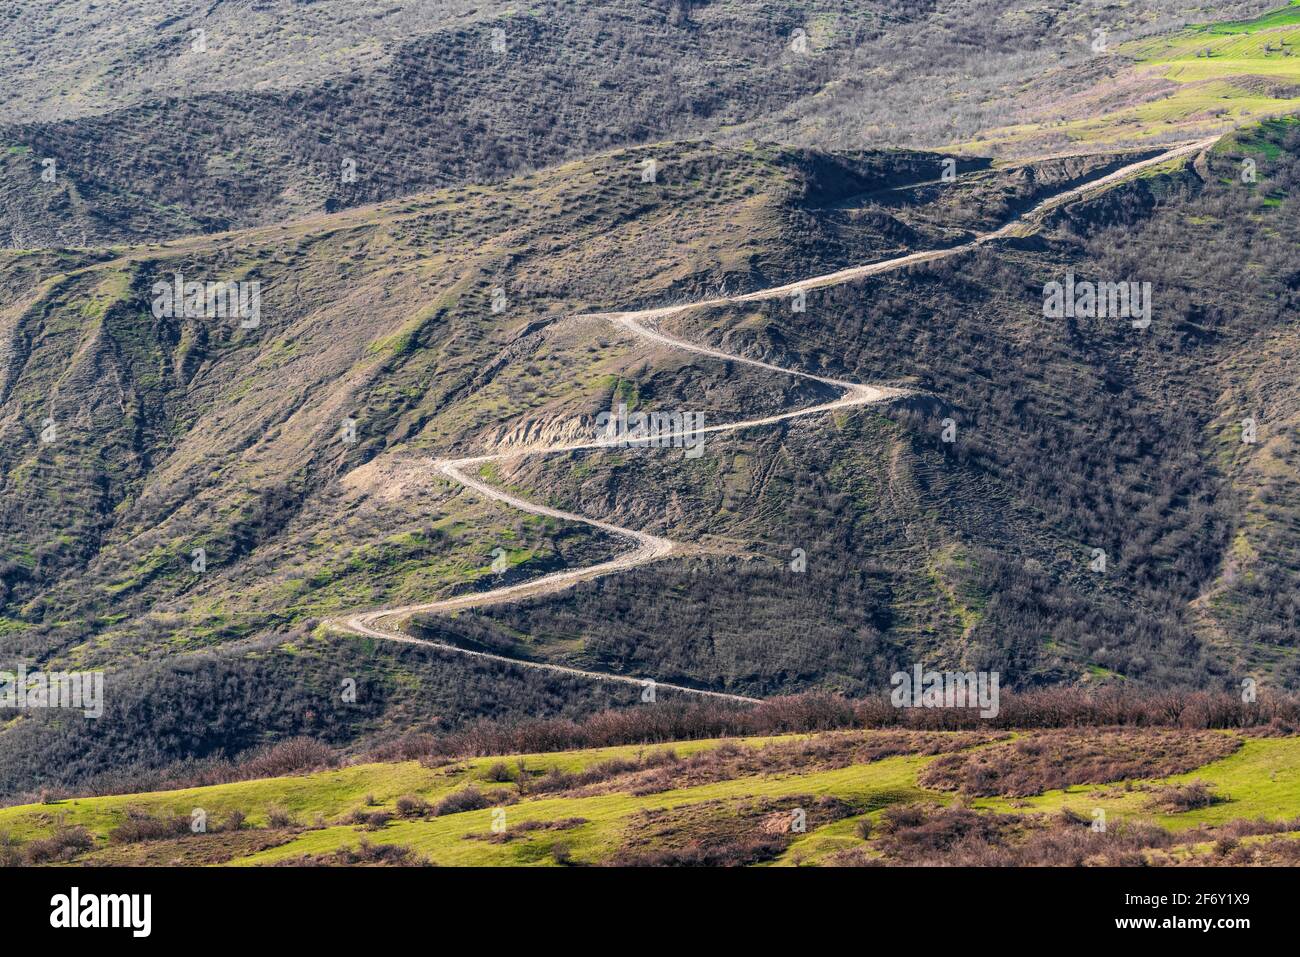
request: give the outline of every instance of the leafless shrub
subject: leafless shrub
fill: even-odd
[[[1239,837],[1253,836],[1294,831],[1300,831],[1300,817],[1289,819],[1269,819],[1261,816],[1253,819],[1234,819],[1225,823],[1218,829],[1219,833]]]
[[[288,810],[278,805],[273,805],[267,810],[268,822],[268,827],[277,829],[293,827],[297,825],[297,821]]]
[[[959,791],[965,795],[1022,797],[1079,784],[1099,784],[1137,777],[1160,777],[1186,772],[1231,754],[1241,743],[1239,738],[1212,731],[1179,731],[1113,728],[1096,730],[1050,729],[997,746],[944,755],[925,768],[918,780],[923,786]]]
[[[435,816],[441,816],[486,808],[491,806],[493,802],[474,786],[470,785],[461,790],[448,795],[436,805],[433,812]]]
[[[420,817],[428,814],[430,810],[430,805],[424,798],[414,795],[405,795],[397,799],[396,806],[398,815],[402,817]]]
[[[1300,696],[1264,691],[1253,704],[1242,701],[1239,693],[1207,691],[1152,693],[1149,689],[1062,687],[1001,694],[999,715],[987,720],[971,709],[899,709],[884,695],[858,700],[818,693],[771,698],[751,707],[724,702],[667,702],[654,707],[604,711],[579,722],[563,719],[543,719],[510,723],[485,721],[446,735],[414,734],[377,750],[373,756],[381,761],[419,759],[433,766],[453,758],[553,751],[715,737],[751,736],[855,728],[907,728],[915,730],[964,730],[1126,727],[1197,729],[1253,729],[1253,733],[1279,734],[1300,732]]]
[[[1177,813],[1204,808],[1223,800],[1212,792],[1212,785],[1198,779],[1183,785],[1172,785],[1158,788],[1150,800],[1148,806],[1154,809],[1159,809],[1171,813]]]
[[[570,817],[553,821],[529,820],[511,825],[501,831],[468,833],[463,838],[467,840],[477,840],[497,844],[508,843],[534,832],[545,830],[568,830],[587,823],[587,819],[579,817]]]
[[[1267,840],[1250,843],[1240,843],[1220,859],[1216,861],[1200,858],[1192,863],[1219,863],[1231,866],[1247,865],[1280,866],[1294,867],[1300,864],[1300,841],[1290,837],[1272,837]]]
[[[408,846],[387,844],[371,844],[362,837],[357,848],[341,848],[328,853],[316,855],[304,855],[299,858],[277,861],[275,866],[430,866],[430,861]]]
[[[365,828],[369,830],[379,830],[388,824],[394,817],[393,813],[386,810],[367,811],[358,807],[352,811],[346,819],[347,823]]]
[[[190,820],[182,815],[167,817],[157,817],[138,807],[129,807],[125,821],[109,832],[109,840],[114,843],[122,844],[174,838],[191,833]]]
[[[271,745],[255,753],[236,766],[234,773],[239,776],[233,779],[253,779],[306,773],[337,765],[337,757],[330,747],[313,739],[299,736]]]
[[[23,860],[20,842],[13,838],[9,830],[0,830],[0,867],[12,867],[21,865]]]
[[[93,847],[94,841],[85,827],[78,825],[70,827],[59,827],[50,837],[31,840],[23,846],[24,856],[27,864],[38,864],[54,862],[67,862]]]
[[[963,807],[913,804],[891,807],[882,813],[880,835],[874,843],[884,857],[875,861],[863,851],[834,854],[832,863],[855,866],[878,864],[980,866],[1082,866],[1086,864],[1128,866],[1148,864],[1147,854],[1169,847],[1177,839],[1165,829],[1146,822],[1118,822],[1102,832],[1082,825],[1078,815],[1034,816],[979,812]]]
[[[683,847],[636,851],[620,851],[609,863],[613,866],[658,867],[712,867],[745,866],[774,858],[784,849],[786,842],[781,836],[754,834],[726,844],[706,844],[694,842]]]

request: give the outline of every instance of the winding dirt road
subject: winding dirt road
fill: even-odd
[[[443,476],[487,498],[526,512],[584,524],[629,540],[635,548],[611,560],[593,566],[546,575],[527,582],[432,602],[354,612],[327,620],[324,624],[352,633],[392,641],[424,645],[479,658],[582,677],[645,687],[650,679],[585,670],[562,665],[518,659],[411,636],[388,621],[420,613],[449,613],[476,607],[513,602],[566,589],[580,582],[600,578],[679,554],[685,547],[669,539],[531,502],[494,487],[466,472],[486,463],[524,457],[621,446],[618,440],[602,439],[584,443],[513,447],[507,451],[456,459],[435,460],[432,464]],[[1144,169],[1205,150],[1217,139],[1184,144],[1048,198],[996,230],[979,235],[966,243],[857,266],[746,294],[636,311],[585,314],[576,318],[610,322],[632,336],[660,345],[815,381],[841,390],[839,399],[798,410],[697,429],[694,434],[728,432],[768,426],[793,419],[884,401],[906,394],[903,390],[836,380],[734,354],[661,333],[653,323],[690,310],[791,296],[797,291],[825,287],[961,254],[989,242],[1008,237],[1050,210],[1121,181]],[[657,682],[658,688],[748,703],[760,699]],[[684,433],[670,433],[659,438],[670,440]]]

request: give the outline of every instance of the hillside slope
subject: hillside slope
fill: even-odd
[[[1007,732],[881,730],[686,741],[421,763],[364,764],[295,777],[281,777],[165,792],[66,801],[0,809],[0,853],[6,863],[70,862],[89,866],[431,864],[446,866],[701,866],[1130,865],[1295,864],[1300,823],[1300,751],[1295,737],[1251,737],[1224,731],[1096,728]]]
[[[809,291],[804,313],[784,301],[732,302],[667,318],[666,333],[779,365],[850,381],[902,385],[911,397],[834,419],[717,436],[699,461],[587,452],[519,460],[501,479],[535,497],[554,497],[621,524],[703,545],[697,557],[454,618],[417,616],[412,625],[428,638],[501,653],[756,695],[814,687],[864,694],[913,660],[995,670],[1017,686],[1046,681],[1136,679],[1162,685],[1238,684],[1247,676],[1290,686],[1297,680],[1297,563],[1291,548],[1297,505],[1294,436],[1295,271],[1291,257],[1297,124],[1280,121],[1222,142],[1202,161],[1161,171],[1060,209],[1044,232],[911,269]],[[1150,328],[1137,330],[1124,318],[1053,319],[1043,314],[1045,284],[1072,274],[1082,281],[1147,281],[1155,303]],[[1248,185],[1237,175],[1248,158],[1270,172]]]
[[[704,134],[843,150],[901,146],[942,149],[1012,123],[1011,131],[984,136],[974,154],[1027,157],[1085,138],[1105,139],[1107,147],[1202,137],[1290,96],[1283,70],[1247,104],[1238,86],[1252,78],[1223,64],[1231,83],[1197,87],[1198,111],[1233,110],[1191,130],[1163,122],[1168,83],[1142,78],[1169,51],[1140,45],[1173,36],[1190,23],[1257,14],[1273,6],[1266,0],[1211,4],[1186,0],[1063,3],[1058,0],[854,0],[706,0],[516,5],[412,0],[379,4],[342,0],[159,4],[156,0],[27,3],[0,49],[0,94],[8,108],[0,123],[0,247],[90,246],[250,227],[458,184],[496,181],[619,146]],[[1099,132],[1088,125],[1100,112],[1116,119]],[[1092,49],[1095,30],[1105,30],[1105,50]]]
[[[429,461],[531,436],[579,434],[602,408],[702,410],[710,423],[800,407],[826,398],[807,380],[646,345],[572,313],[765,287],[847,265],[957,242],[1126,159],[1106,155],[1013,168],[966,164],[952,187],[930,184],[943,157],[901,152],[838,157],[800,151],[664,144],[597,158],[488,189],[453,191],[268,229],[94,254],[14,253],[5,257],[4,475],[4,652],[49,667],[109,667],[109,713],[92,727],[28,713],[0,733],[7,793],[157,772],[182,759],[210,760],[303,730],[339,744],[455,727],[480,714],[574,713],[638,699],[637,692],[414,648],[378,647],[317,628],[320,617],[360,605],[411,602],[593,564],[623,547],[587,528],[519,515],[436,478]],[[698,553],[535,601],[411,625],[440,641],[759,696],[808,687],[863,692],[909,661],[1000,670],[1007,685],[1098,678],[1236,686],[1245,674],[1283,686],[1295,683],[1295,460],[1292,435],[1294,323],[1295,123],[1276,123],[1239,134],[1193,165],[1179,164],[1061,208],[1042,231],[923,268],[811,291],[803,314],[780,301],[682,313],[667,331],[790,367],[910,388],[913,397],[872,411],[713,438],[699,460],[657,454],[521,460],[485,477],[530,499],[698,543]],[[1042,283],[1071,269],[1081,276],[1150,278],[1159,290],[1152,328],[1042,317]],[[152,317],[152,282],[174,274],[264,282],[260,324]],[[1239,420],[1253,410],[1262,441],[1241,443]],[[1108,575],[1089,570],[1092,548],[1109,553]],[[957,443],[941,442],[941,419],[959,422]],[[1257,182],[1235,176],[1245,157],[1257,160]],[[361,702],[340,701],[346,680],[362,685]],[[808,557],[804,574],[789,573],[792,548]],[[647,158],[660,164],[657,182],[641,182]]]
[[[518,515],[459,492],[427,464],[433,455],[470,451],[526,435],[567,434],[619,400],[702,411],[710,420],[806,405],[824,392],[808,381],[644,346],[605,327],[564,317],[619,301],[661,301],[723,288],[754,288],[805,273],[959,239],[989,221],[1126,159],[1112,155],[1004,169],[963,162],[961,183],[941,194],[907,185],[932,180],[943,157],[907,152],[834,157],[805,151],[666,144],[603,156],[491,188],[451,191],[261,230],[99,252],[5,254],[0,383],[3,476],[3,649],[7,656],[50,667],[109,668],[109,715],[91,729],[29,713],[0,733],[7,790],[76,782],[97,773],[228,754],[284,734],[307,730],[337,742],[421,726],[452,727],[476,714],[533,713],[553,682],[530,674],[516,696],[474,690],[502,668],[446,662],[447,656],[308,636],[323,616],[360,605],[423,600],[597,562],[618,545],[582,526]],[[259,283],[259,322],[154,315],[155,283],[167,288],[179,273],[183,281]],[[611,691],[560,679],[540,708],[564,713],[610,702]],[[906,196],[902,209],[862,212],[849,201],[884,192]],[[337,689],[346,677],[366,687],[364,707],[342,708]],[[659,164],[655,182],[641,182],[644,162]]]

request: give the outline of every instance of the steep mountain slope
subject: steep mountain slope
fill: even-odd
[[[435,478],[429,460],[534,436],[584,434],[600,409],[701,410],[712,423],[824,401],[808,381],[646,345],[572,313],[755,288],[971,236],[1045,196],[1132,159],[1105,155],[1020,168],[969,169],[942,191],[929,184],[943,157],[909,153],[837,157],[786,150],[659,145],[540,173],[496,188],[454,191],[277,228],[98,254],[8,254],[4,376],[5,654],[48,666],[111,668],[106,718],[82,725],[29,713],[0,733],[6,792],[147,773],[181,759],[219,756],[303,729],[338,743],[455,726],[478,714],[570,713],[639,699],[636,692],[413,648],[377,647],[316,628],[318,617],[359,605],[409,602],[595,563],[622,547],[589,529],[521,516]],[[808,292],[805,313],[783,300],[682,313],[666,331],[785,366],[910,387],[912,398],[830,420],[712,437],[699,460],[656,452],[521,460],[485,477],[530,499],[699,543],[699,553],[539,600],[412,626],[437,639],[664,680],[761,694],[812,686],[858,691],[879,687],[901,662],[995,668],[1013,685],[1118,673],[1135,680],[1235,684],[1246,673],[1280,685],[1295,681],[1295,460],[1290,429],[1294,335],[1295,123],[1274,123],[1224,143],[1196,168],[1182,164],[1060,209],[1046,231],[923,268]],[[1152,328],[1042,316],[1042,283],[1067,271],[1102,278],[1150,277],[1158,292]],[[264,282],[261,323],[153,317],[153,281],[185,275]],[[1262,441],[1246,447],[1233,427],[1253,407]],[[1092,547],[1110,554],[1106,575],[1088,570]],[[348,679],[364,689],[360,708],[339,698]],[[1236,176],[1247,156],[1258,163],[1255,184]],[[941,441],[941,419],[957,422],[957,443]],[[660,163],[653,184],[639,174],[650,156]]]
[[[366,22],[334,5],[215,4],[209,53],[184,49],[196,16],[141,4],[142,17],[115,21],[90,4],[33,10],[42,24],[87,31],[87,53],[56,74],[22,52],[0,68],[14,111],[0,137],[0,227],[21,250],[0,251],[0,664],[108,670],[105,717],[26,712],[0,727],[0,794],[174,782],[245,750],[302,732],[352,750],[415,730],[448,731],[485,716],[572,715],[639,702],[640,688],[338,632],[339,616],[493,589],[608,561],[627,544],[602,528],[514,510],[453,480],[436,461],[530,444],[592,439],[600,412],[701,413],[709,426],[784,413],[833,400],[833,385],[646,340],[592,312],[720,299],[664,318],[662,333],[827,378],[902,387],[905,397],[708,436],[701,457],[636,449],[492,460],[474,477],[520,498],[686,543],[668,560],[517,603],[407,621],[412,635],[513,658],[759,697],[808,688],[870,693],[911,663],[998,670],[1009,687],[1074,681],[1295,686],[1300,628],[1295,425],[1297,124],[1267,121],[949,258],[761,302],[728,297],[921,250],[950,249],[998,228],[1046,198],[1160,152],[1151,145],[1287,106],[1289,13],[1182,34],[1186,4],[1076,5],[945,0],[934,4],[612,4],[580,17],[572,8],[392,4]],[[1150,283],[1153,323],[1045,314],[1044,289],[1068,280]],[[1020,154],[1078,139],[1141,146],[1013,163],[916,149],[827,151],[752,142],[768,134],[839,145],[972,141]],[[1186,78],[1133,89],[1129,111],[1104,92],[1115,77],[1159,68]],[[1096,18],[1141,42],[1099,59],[1085,42]],[[1077,93],[1078,123],[1043,115]],[[1256,93],[1234,118],[1216,105],[1248,88]],[[937,108],[959,73],[965,109]],[[228,290],[252,312],[213,314]],[[211,297],[186,315],[187,282]],[[238,69],[204,70],[207,53]],[[1196,58],[1193,34],[1215,48]]]
[[[890,407],[840,417],[833,428],[807,421],[711,439],[709,454],[695,461],[594,452],[521,461],[503,480],[566,501],[629,526],[700,543],[711,553],[684,567],[661,564],[547,597],[456,618],[417,619],[422,635],[475,647],[759,695],[813,685],[863,694],[915,660],[999,671],[1013,684],[1114,675],[1157,682],[1238,684],[1247,675],[1290,685],[1297,679],[1296,561],[1288,544],[1295,522],[1294,387],[1287,372],[1295,345],[1294,196],[1297,126],[1277,122],[1220,145],[1197,171],[1179,167],[1063,208],[1045,235],[904,272],[809,292],[804,313],[782,300],[701,310],[667,319],[670,333],[792,368],[855,381],[901,383],[917,394]],[[1136,330],[1126,318],[1054,319],[1043,315],[1044,284],[1072,273],[1082,280],[1150,282],[1155,305],[1151,328]],[[1252,185],[1237,176],[1247,158],[1268,171]]]
[[[1120,6],[1105,0],[934,0],[765,0],[759,4],[729,0],[515,5],[416,0],[377,4],[340,0],[158,4],[153,0],[27,4],[0,52],[0,95],[9,107],[0,124],[0,246],[102,245],[253,226],[461,183],[493,181],[621,145],[718,132],[736,146],[751,138],[849,150],[895,145],[939,148],[1014,122],[1013,135],[989,136],[980,152],[1023,157],[1068,143],[1080,131],[1056,129],[1062,119],[1114,112],[1115,87],[1134,88],[1135,60],[1168,54],[1120,44],[1128,38],[1167,36],[1194,21],[1256,14],[1271,7],[1267,0],[1214,4],[1185,0],[1142,0]],[[1106,129],[1108,144],[1190,138],[1150,111]],[[1139,105],[1164,98],[1166,84],[1144,81],[1128,94]],[[1239,93],[1201,90],[1201,110]],[[1280,74],[1267,100],[1288,97]],[[1108,37],[1105,51],[1091,49],[1096,30]]]
[[[615,545],[584,527],[520,516],[464,494],[432,472],[428,457],[586,427],[618,398],[700,410],[712,421],[746,411],[779,411],[821,397],[814,383],[678,354],[653,354],[607,327],[563,319],[620,300],[660,301],[723,288],[756,287],[807,272],[959,239],[964,229],[1125,160],[1114,156],[996,170],[968,162],[955,192],[934,196],[925,186],[899,214],[838,207],[854,197],[891,194],[936,177],[944,158],[912,152],[841,157],[773,148],[737,150],[667,145],[608,155],[492,188],[454,191],[252,232],[93,253],[11,253],[4,256],[3,364],[0,368],[3,546],[4,653],[49,667],[109,667],[109,713],[85,743],[82,730],[28,715],[0,735],[9,756],[21,756],[6,787],[79,778],[109,764],[152,763],[256,743],[258,736],[309,728],[345,740],[433,682],[443,695],[456,684],[443,674],[410,682],[407,663],[447,656],[374,649],[303,637],[320,616],[364,604],[419,600],[601,560]],[[259,321],[155,314],[156,284],[170,288],[179,273],[183,281],[259,283]],[[245,731],[158,743],[159,729],[207,707],[224,716],[223,668],[270,701],[229,718]],[[448,726],[486,709],[537,710],[528,696],[477,696],[467,681],[465,696],[449,700]],[[375,674],[370,710],[347,713],[337,702],[339,673]],[[301,657],[309,684],[274,702],[283,674],[280,646]],[[555,695],[550,708],[582,707],[585,695]],[[162,699],[141,715],[137,686]],[[32,762],[63,750],[86,759]],[[658,164],[654,182],[641,181],[649,159]]]

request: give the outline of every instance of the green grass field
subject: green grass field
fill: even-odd
[[[214,827],[234,810],[247,816],[240,836],[265,835],[261,843],[211,856],[230,836],[220,833],[181,836],[166,843],[166,861],[263,865],[372,844],[400,845],[439,865],[510,866],[601,863],[610,860],[647,821],[669,822],[656,839],[673,848],[708,838],[707,829],[746,819],[749,810],[817,805],[818,799],[835,799],[852,810],[845,817],[791,834],[784,849],[757,863],[781,865],[814,865],[845,849],[874,847],[858,835],[859,820],[871,821],[873,834],[887,808],[917,802],[939,806],[961,805],[984,814],[1059,814],[1064,808],[1088,818],[1100,807],[1113,821],[1147,821],[1176,833],[1245,818],[1289,819],[1300,816],[1300,738],[1245,738],[1236,753],[1191,771],[1169,777],[1072,786],[1025,798],[967,798],[921,786],[917,778],[936,755],[906,754],[844,766],[752,773],[644,792],[618,776],[604,785],[518,797],[510,781],[496,781],[502,763],[514,775],[521,763],[534,777],[554,769],[574,774],[613,759],[640,760],[671,747],[680,760],[717,750],[724,742],[709,740],[473,759],[430,768],[415,762],[361,765],[311,774],[136,795],[85,798],[0,809],[0,834],[19,844],[44,837],[62,827],[84,826],[95,843],[76,863],[122,863],[151,843],[126,846],[109,835],[133,810],[156,816],[189,816],[201,807]],[[489,798],[492,806],[434,817],[394,818],[371,830],[346,820],[354,810],[395,812],[400,796],[419,796],[432,804],[472,784]],[[1148,804],[1158,788],[1200,780],[1212,786],[1219,803],[1183,813],[1152,812]],[[888,731],[730,740],[728,750],[870,741]],[[268,816],[273,807],[291,816],[294,824],[269,827]],[[491,841],[494,822],[519,831],[508,840]],[[1024,732],[978,745],[995,749],[1034,732]],[[569,819],[562,829],[525,825],[563,821]]]
[[[1263,15],[1253,20],[1243,21],[1231,21],[1219,24],[1204,25],[1200,29],[1212,34],[1249,34],[1278,27],[1300,24],[1300,5],[1293,0],[1291,5]]]
[[[1169,36],[1142,39],[1123,44],[1112,53],[1133,64],[1090,92],[1091,108],[1080,110],[1078,104],[1062,104],[1063,118],[1050,124],[1028,123],[999,128],[961,146],[979,153],[1039,137],[1049,126],[1054,134],[1076,143],[1103,146],[1169,138],[1172,133],[1187,139],[1202,138],[1245,123],[1300,110],[1296,84],[1300,84],[1300,0],[1253,20],[1196,25]],[[1105,98],[1121,90],[1147,88],[1146,94],[1130,97],[1119,106],[1107,104]]]

